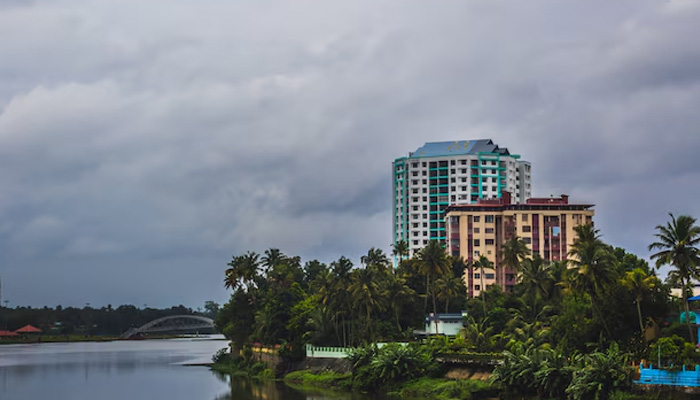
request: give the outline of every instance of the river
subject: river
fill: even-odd
[[[321,400],[339,397],[298,392],[279,382],[258,383],[239,379],[231,379],[211,371],[206,367],[185,365],[209,362],[213,353],[227,345],[226,340],[210,338],[130,341],[4,345],[0,346],[0,400],[139,400],[186,400],[246,400],[250,399],[283,400]]]

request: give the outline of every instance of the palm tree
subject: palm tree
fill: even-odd
[[[287,257],[277,248],[269,248],[271,249],[265,250],[264,255],[261,259],[262,265],[265,269],[265,272],[268,273],[276,266],[281,263],[285,261]]]
[[[649,250],[660,250],[649,257],[655,259],[657,269],[663,265],[671,265],[681,285],[682,298],[685,308],[686,316],[689,316],[689,307],[685,288],[689,285],[693,278],[698,279],[698,268],[700,264],[700,251],[698,247],[700,243],[700,227],[695,225],[696,219],[686,215],[682,215],[676,218],[670,213],[671,221],[664,225],[656,226],[657,233],[653,236],[658,240],[649,245]],[[693,332],[690,325],[690,317],[686,319],[691,341],[695,343]]]
[[[609,247],[604,244],[600,238],[599,232],[590,223],[573,228],[578,235],[567,254],[573,258],[568,259],[569,264],[573,267],[574,272],[573,283],[575,291],[582,293],[588,293],[592,308],[596,311],[609,338],[610,332],[605,319],[599,307],[598,300],[612,283],[617,281],[617,271],[614,267],[615,261]]]
[[[399,318],[399,314],[403,306],[411,301],[411,300],[416,294],[416,292],[406,284],[406,279],[395,274],[391,274],[387,276],[386,289],[389,300],[390,305],[394,312],[395,321],[397,326],[398,332],[402,331]]]
[[[460,277],[455,277],[451,272],[435,280],[435,284],[438,298],[439,299],[445,302],[445,313],[449,313],[449,305],[450,299],[458,296],[464,289],[463,283]]]
[[[644,296],[655,288],[659,283],[657,277],[648,275],[642,268],[637,268],[632,271],[628,271],[621,280],[621,284],[632,292],[635,297],[635,300],[637,307],[640,329],[642,336],[644,333],[644,327],[641,310],[641,302]]]
[[[397,256],[400,262],[407,258],[409,254],[409,246],[407,241],[401,239],[396,241],[396,243],[392,244],[392,255]]]
[[[500,268],[503,272],[507,267],[519,273],[520,269],[521,263],[531,252],[526,243],[521,238],[514,236],[511,238],[504,242],[501,248],[501,264],[502,268]],[[505,284],[505,272],[501,278],[501,283]]]
[[[357,269],[352,272],[351,277],[351,282],[347,289],[356,305],[364,308],[366,314],[368,334],[368,341],[372,341],[372,327],[371,314],[373,310],[382,310],[386,302],[384,295],[377,282],[375,270],[366,268],[364,269]]]
[[[367,267],[377,268],[378,270],[383,272],[387,269],[390,262],[389,258],[385,254],[382,250],[371,247],[366,255],[361,256],[360,262]]]
[[[542,300],[548,297],[552,280],[552,270],[550,265],[545,265],[544,259],[536,252],[532,258],[525,259],[521,265],[521,272],[518,279],[523,288],[525,297],[530,298],[533,315],[537,312],[536,308],[537,300]]]
[[[350,298],[349,294],[346,290],[350,284],[351,274],[353,263],[342,255],[337,261],[333,261],[330,265],[332,272],[330,284],[330,289],[327,293],[326,302],[330,301],[331,306],[334,310],[334,318],[336,322],[337,333],[342,334],[342,343],[345,348],[348,344],[348,336],[347,321],[347,317],[349,317],[351,310]],[[337,329],[338,322],[340,325],[340,329]],[[352,343],[352,336],[350,339]]]
[[[493,264],[490,260],[483,255],[480,255],[479,259],[474,263],[474,268],[480,269],[480,278],[481,282],[480,289],[480,294],[482,298],[482,303],[484,315],[485,316],[487,315],[486,304],[486,289],[484,283],[484,268],[492,268]]]
[[[231,288],[235,290],[241,283],[245,283],[249,287],[251,282],[253,282],[257,276],[257,271],[260,264],[259,259],[259,254],[250,251],[243,255],[233,257],[232,261],[227,264],[229,267],[225,272],[225,277],[224,282],[226,288]]]
[[[439,241],[431,240],[426,247],[422,248],[419,254],[419,262],[421,274],[425,275],[426,279],[426,291],[430,292],[432,296],[433,306],[433,312],[435,317],[436,333],[438,333],[437,306],[436,303],[436,292],[434,286],[435,279],[446,274],[450,271],[450,263],[446,253]],[[426,306],[427,304],[427,293],[426,294]],[[433,286],[430,285],[432,280]]]

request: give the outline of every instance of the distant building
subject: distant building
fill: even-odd
[[[457,336],[463,327],[464,329],[464,319],[467,315],[467,311],[463,311],[460,313],[441,313],[436,314],[430,313],[425,318],[425,331],[414,331],[415,336],[432,336],[437,334],[441,335],[452,336]],[[437,321],[437,333],[436,330],[436,319]]]
[[[406,157],[397,158],[392,164],[393,178],[393,243],[402,240],[407,242],[411,255],[426,245],[429,240],[439,240],[444,243],[446,237],[443,212],[448,205],[474,204],[483,199],[499,199],[506,190],[513,195],[509,198],[515,203],[522,203],[531,196],[531,167],[529,162],[520,160],[520,156],[509,152],[508,148],[501,148],[490,139],[468,141],[432,142],[426,143]]]
[[[501,199],[483,199],[472,205],[451,205],[446,208],[444,218],[446,224],[447,250],[449,254],[463,257],[465,261],[473,262],[483,255],[494,264],[495,269],[485,269],[483,282],[486,287],[496,284],[500,285],[505,291],[511,291],[516,282],[515,270],[501,270],[501,250],[503,243],[514,236],[521,237],[533,253],[537,253],[546,261],[555,261],[566,260],[568,251],[576,238],[574,227],[584,224],[592,224],[594,212],[592,204],[570,204],[567,195],[556,198],[530,198],[523,204],[512,204],[509,192],[503,192]],[[470,296],[478,296],[482,289],[481,271],[474,268],[468,268],[465,272],[464,280]],[[498,277],[495,270],[499,271]]]

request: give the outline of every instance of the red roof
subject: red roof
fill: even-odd
[[[17,333],[38,333],[42,332],[41,330],[29,324],[15,331]]]
[[[0,330],[0,337],[18,336],[18,333],[12,331]]]

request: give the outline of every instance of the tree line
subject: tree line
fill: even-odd
[[[194,314],[215,317],[220,305],[212,301],[207,301],[203,310],[195,310],[181,305],[163,309],[148,307],[139,308],[133,305],[121,305],[115,308],[110,305],[98,308],[87,306],[81,308],[64,306],[34,308],[30,307],[0,308],[0,330],[15,330],[25,325],[30,324],[42,329],[45,334],[66,335],[73,334],[96,335],[120,335],[132,327],[137,327],[158,318],[177,315],[190,315]]]

